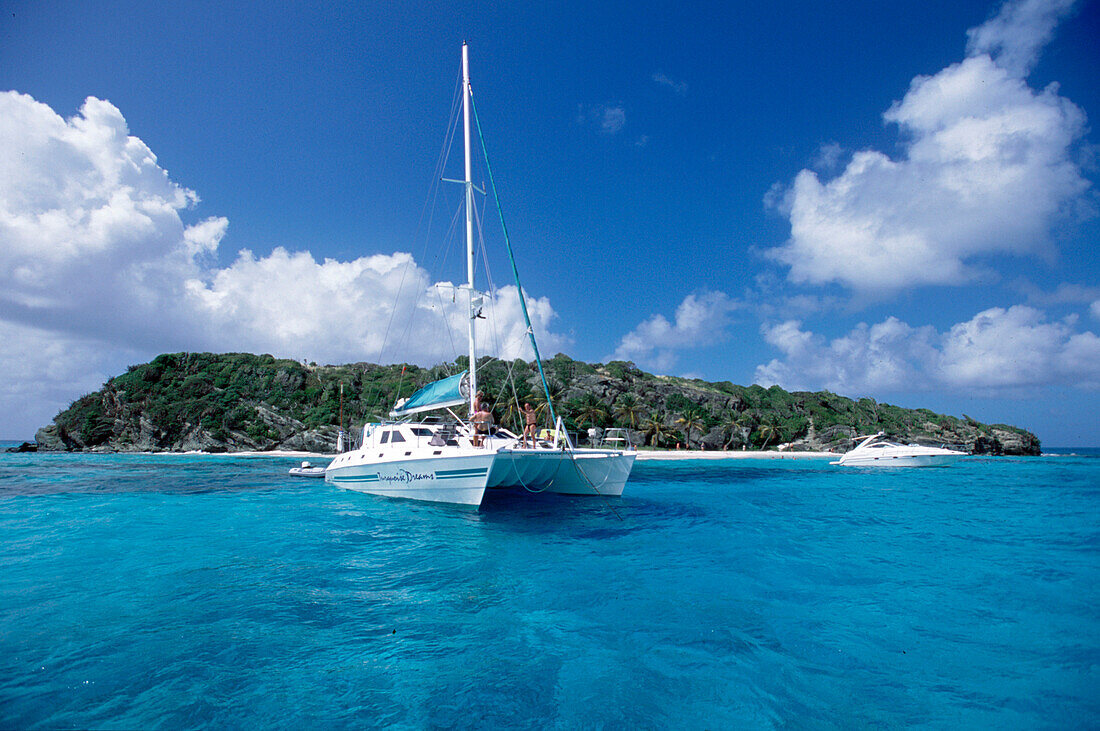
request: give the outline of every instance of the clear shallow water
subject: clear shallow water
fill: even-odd
[[[285,475],[296,459],[191,456],[1,454],[0,459],[0,728],[361,727],[637,727],[1096,726],[1100,714],[1100,458],[971,459],[952,468],[874,472],[843,471],[820,460],[638,463],[622,501],[590,498],[503,496],[478,512],[349,493]]]

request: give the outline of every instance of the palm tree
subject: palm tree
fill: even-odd
[[[578,426],[583,426],[586,422],[589,426],[598,427],[608,416],[607,410],[603,402],[592,393],[587,393],[580,399],[570,404],[573,414]]]
[[[531,395],[529,399],[536,413],[540,415],[548,411],[546,391],[539,386]],[[552,402],[558,402],[563,389],[560,384],[552,380],[547,380],[547,386]]]
[[[772,439],[778,437],[780,433],[780,428],[776,421],[774,416],[769,414],[763,418],[759,427],[760,435],[765,438],[761,447],[762,451]]]
[[[659,446],[661,439],[670,433],[668,429],[664,424],[661,414],[656,411],[652,411],[646,418],[642,425],[647,435],[650,439],[650,445],[654,447]]]
[[[685,409],[680,417],[674,422],[683,428],[686,446],[690,445],[692,431],[702,431],[705,427],[705,413],[699,406],[692,406]]]
[[[624,422],[629,424],[631,429],[636,429],[638,417],[642,411],[636,397],[632,394],[627,393],[621,396],[618,400],[613,411],[615,416]]]
[[[751,421],[751,417],[748,412],[740,413],[733,411],[727,411],[724,416],[722,426],[729,430],[729,438],[725,444],[723,449],[728,449],[737,437],[743,437],[745,433],[744,429],[747,425],[746,421]]]

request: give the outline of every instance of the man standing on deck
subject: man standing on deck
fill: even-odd
[[[536,434],[537,418],[536,413],[529,402],[524,404],[523,412],[525,417],[525,425],[521,442],[525,447],[527,442],[527,437],[530,436],[532,449],[536,446]]]
[[[473,431],[472,443],[474,447],[480,447],[482,442],[482,435],[488,435],[490,426],[493,420],[492,415],[484,405],[480,405],[478,410],[474,415],[472,419]]]

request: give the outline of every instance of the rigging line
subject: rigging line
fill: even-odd
[[[600,491],[588,477],[586,473],[582,470],[577,462],[575,454],[572,450],[565,450],[569,456],[576,471],[596,494],[603,498],[605,506],[622,522],[623,518],[621,516],[608,501],[608,496]],[[608,471],[601,482],[600,487],[605,485],[610,476],[610,472]]]
[[[448,314],[446,306],[442,299],[439,286],[433,286],[441,303],[444,325],[448,338],[451,343],[450,361],[454,362],[459,353],[454,340],[454,331],[456,327],[452,322],[450,313]],[[457,232],[463,210],[461,206],[456,206],[446,235],[443,240],[453,242],[457,241]],[[440,276],[446,264],[451,248],[447,246],[442,246],[443,257],[439,264],[437,277]],[[454,302],[454,287],[452,283],[452,302]]]
[[[434,206],[430,207],[429,202],[432,198],[431,189],[438,191],[439,185],[440,172],[449,154],[450,147],[456,134],[452,131],[449,135],[445,135],[444,143],[437,158],[436,169],[428,197],[422,210],[417,229],[417,236],[424,222],[425,211],[434,210]],[[389,333],[395,317],[409,269],[414,260],[410,255],[403,269],[395,299],[394,305],[391,310],[379,349],[377,360],[381,363],[389,337]],[[457,125],[457,103],[458,93],[456,88],[455,96],[452,102],[451,118],[447,126],[453,130]],[[426,253],[428,232],[426,234],[424,248]],[[461,84],[461,75],[457,82]]]
[[[505,378],[490,408],[490,411],[496,411],[497,406],[501,404],[501,398],[504,394],[507,387],[511,381],[514,362],[510,364]]]
[[[432,276],[442,277],[442,271],[446,264],[451,248],[455,247],[457,240],[457,233],[463,211],[462,205],[456,206],[446,233],[443,238],[444,244],[437,253],[435,262],[433,262],[433,267],[437,261],[439,263],[437,273]],[[442,261],[439,261],[440,251],[442,254]],[[449,247],[446,242],[451,242]]]
[[[563,460],[560,459],[556,460],[556,467],[550,482],[544,487],[540,489],[532,489],[528,484],[524,482],[516,466],[515,451],[510,451],[510,458],[512,467],[517,480],[526,491],[533,494],[540,494],[551,488],[555,484],[558,477]]]
[[[525,414],[522,407],[515,384],[515,380],[512,374],[515,360],[511,360],[512,364],[509,369],[509,382],[516,405],[516,415],[517,413],[516,424],[517,428],[522,426],[525,431],[526,423],[520,424],[520,414],[525,418]]]
[[[408,345],[412,332],[414,321],[416,318],[416,310],[424,295],[425,290],[419,290],[413,303],[412,309],[398,340],[398,346],[408,352]],[[455,215],[452,219],[451,226],[448,233],[453,233],[457,228],[459,216],[461,209],[457,209]]]
[[[431,235],[431,227],[442,187],[442,175],[450,155],[459,125],[461,74],[456,79],[456,84],[452,103],[450,119],[444,145],[435,167],[432,185],[433,194],[428,228],[425,232],[423,261],[427,264],[427,250]],[[414,318],[410,315],[400,341],[400,348],[407,348],[409,338]],[[440,262],[440,251],[444,253],[444,264],[446,260],[447,247],[437,248],[430,267],[427,271],[431,277],[431,269],[440,270],[436,267]],[[425,292],[419,290],[413,304],[415,316],[415,309],[420,303]],[[457,210],[448,230],[448,236],[455,230],[458,213]]]
[[[445,137],[445,152],[438,160],[434,171],[433,182],[435,193],[432,211],[436,208],[441,191],[447,190],[442,184],[447,161],[450,159],[454,141],[456,139],[459,126],[459,111],[461,100],[461,74],[457,76],[448,129],[448,133]],[[446,252],[446,247],[440,247],[433,258],[432,267],[434,268],[439,259],[440,248]],[[425,239],[425,247],[430,236],[430,229]]]
[[[458,111],[460,104],[461,75],[458,75],[456,82],[446,134],[437,159],[428,194],[417,225],[417,233],[414,238],[419,238],[421,231],[424,233],[423,258],[427,258],[426,254],[439,193],[442,187],[440,183],[442,171],[449,156],[458,127]],[[407,276],[414,259],[410,256],[402,270],[402,274],[375,362],[382,365],[394,320],[396,316]],[[373,400],[367,400],[367,406],[370,411],[377,413],[383,397],[382,390],[378,387],[375,391]],[[399,349],[406,347],[408,340],[408,331],[413,317],[409,317],[403,337],[399,339]],[[421,297],[423,293],[418,293],[413,303],[413,313]]]
[[[492,306],[489,308],[490,330],[493,340],[493,345],[499,358],[503,358],[505,346],[503,340],[505,336],[501,331],[501,324],[499,290],[496,285],[488,265],[488,255],[484,239],[482,237],[481,244],[482,255],[485,265],[486,279],[489,286],[490,302]]]
[[[505,242],[517,288],[518,297],[530,337],[532,347],[547,400],[547,404],[553,423],[557,422],[544,370],[526,304],[521,283],[515,261],[492,171],[487,152],[487,147],[485,142],[471,88],[470,97],[470,104],[477,127],[490,184],[503,230]]]
[[[426,288],[420,288],[417,293],[412,304],[412,308],[399,337],[397,341],[397,348],[399,352],[409,352],[408,346],[412,334],[414,322],[417,311],[426,293]],[[443,241],[456,240],[457,232],[463,210],[461,206],[456,207]],[[449,251],[447,246],[439,247],[443,254],[443,261],[439,261],[439,253],[438,249],[432,267],[437,270],[437,275],[441,267],[445,265]],[[446,328],[451,324],[444,318]],[[391,317],[396,316],[396,310],[391,313]],[[428,271],[429,277],[437,276]],[[453,335],[448,331],[449,337],[453,340]],[[435,286],[430,288],[439,289]]]
[[[444,323],[444,329],[451,344],[452,353],[457,354],[457,348],[455,344],[451,326],[439,287],[435,287],[436,292],[440,308],[440,313]]]
[[[530,338],[536,361],[547,399],[547,405],[554,423],[557,423],[541,359],[527,309],[520,280],[502,211],[499,197],[495,184],[487,152],[487,148],[474,102],[472,88],[470,94],[470,103],[482,148],[487,171],[503,230],[506,246],[517,287],[517,292]],[[603,496],[606,505],[621,522],[622,518],[614,509],[578,465],[572,450],[566,450],[569,454],[575,468],[578,472],[596,493]],[[602,484],[606,484],[607,475],[604,480]]]
[[[474,209],[475,223],[478,231],[480,258],[483,270],[485,274],[491,304],[495,303],[497,292],[489,265],[488,255],[485,243],[481,214],[475,204]],[[501,346],[501,337],[499,331],[499,321],[497,317],[495,306],[491,306],[488,313],[492,343],[497,354],[502,353]]]

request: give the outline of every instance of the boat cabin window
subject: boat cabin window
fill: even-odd
[[[420,427],[412,427],[411,430],[415,436],[420,437],[430,437],[434,434],[431,429]]]
[[[391,442],[395,443],[399,442],[403,442],[406,440],[399,431],[395,430],[392,433]]]
[[[389,439],[390,433],[389,431],[383,431],[379,443],[382,444],[388,443]]]

